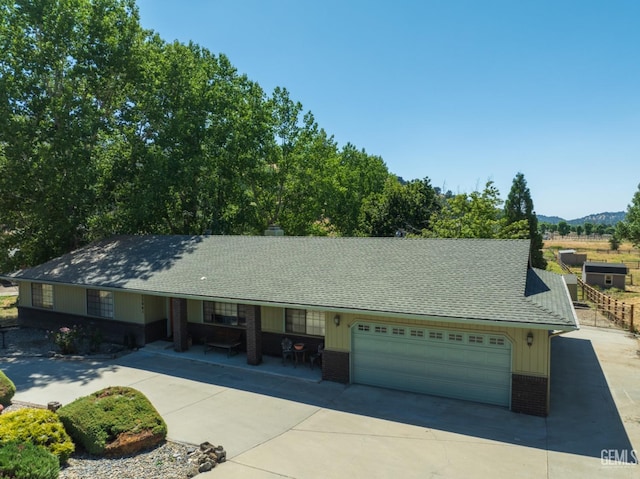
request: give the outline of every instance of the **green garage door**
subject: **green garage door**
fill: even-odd
[[[355,325],[352,334],[352,381],[356,383],[506,406],[510,406],[511,344],[503,335],[440,330],[405,326],[360,323]]]

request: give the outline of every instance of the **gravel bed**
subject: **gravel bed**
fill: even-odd
[[[180,479],[190,478],[198,474],[197,464],[191,454],[199,448],[195,446],[170,441],[166,441],[151,450],[120,458],[104,458],[90,455],[82,451],[78,451],[72,455],[67,464],[61,470],[59,479]],[[55,347],[47,336],[46,331],[28,328],[17,328],[6,332],[5,341],[6,349],[0,349],[0,358],[31,357],[56,357]],[[78,360],[88,359],[93,360],[108,359],[127,352],[119,345],[103,344],[97,354],[72,357]],[[46,406],[15,401],[3,411],[5,412],[25,408],[45,408]]]
[[[107,459],[95,457],[82,453],[76,453],[68,460],[68,465],[61,470],[59,479],[86,479],[90,478],[101,479],[117,478],[122,479],[183,479],[195,476],[198,468],[189,459],[191,454],[196,448],[192,446],[171,442],[166,442],[153,449],[128,457]]]
[[[28,357],[52,357],[58,355],[57,349],[47,331],[39,329],[18,327],[9,329],[5,332],[4,339],[5,348],[0,348],[0,358],[21,356]],[[97,352],[74,357],[77,359],[110,359],[129,352],[121,345],[106,342],[101,344]]]

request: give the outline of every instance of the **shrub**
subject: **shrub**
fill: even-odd
[[[37,446],[29,442],[24,443],[12,442],[3,445],[0,449],[0,479],[58,479],[60,466],[59,467],[58,459],[45,448],[41,446]]]
[[[49,410],[41,409],[25,408],[0,415],[0,444],[15,442],[29,442],[35,445],[44,446],[50,452],[58,457],[60,464],[64,464],[75,450],[75,446],[57,415]]]
[[[99,351],[103,340],[101,331],[91,325],[85,326],[74,325],[71,327],[62,327],[55,331],[48,331],[47,335],[51,339],[55,346],[59,349],[60,353],[65,355],[83,353],[94,353]]]
[[[144,395],[135,389],[124,387],[110,387],[79,399],[59,409],[58,414],[72,438],[90,453],[97,455],[125,455],[156,445],[165,439],[167,431],[166,424],[157,411]]]
[[[78,326],[73,326],[70,328],[66,327],[62,327],[56,332],[49,332],[54,343],[59,349],[62,354],[77,354],[79,351],[79,343],[81,339],[81,332]]]
[[[8,406],[11,402],[16,390],[14,383],[0,370],[0,405],[4,406]]]

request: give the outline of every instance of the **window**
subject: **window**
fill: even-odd
[[[421,338],[424,337],[424,331],[422,330],[411,329],[410,332],[410,336],[413,337],[417,337]]]
[[[54,308],[53,307],[53,285],[37,283],[33,283],[31,291],[32,291],[32,305],[35,307],[50,309]]]
[[[386,334],[387,332],[387,327],[383,326],[375,326],[374,331],[375,333],[379,333]]]
[[[471,344],[482,344],[484,343],[484,339],[482,336],[470,335],[469,334],[468,341]]]
[[[321,311],[308,311],[300,309],[286,309],[285,314],[285,331],[292,333],[320,336],[324,336],[325,332],[325,313]]]
[[[87,315],[105,318],[114,318],[113,301],[113,293],[109,291],[87,289]]]
[[[366,332],[370,331],[370,326],[368,325],[359,324],[358,326],[358,330],[360,331],[364,331]]]
[[[441,332],[430,331],[429,334],[429,339],[433,339],[442,340],[443,338],[443,333]]]
[[[234,303],[228,303],[205,301],[203,303],[203,316],[204,322],[234,326],[246,326],[246,305]]]
[[[504,338],[494,337],[490,337],[489,342],[492,345],[497,345],[502,346],[506,343],[505,342]]]
[[[463,335],[461,334],[450,333],[448,336],[448,340],[451,341],[458,342],[462,342],[463,340]]]
[[[324,336],[325,332],[325,313],[320,311],[307,311],[306,318],[306,334],[320,336]]]
[[[404,336],[405,334],[405,329],[403,328],[394,328],[396,327],[392,328],[392,335],[400,335]]]
[[[604,277],[604,285],[607,286],[612,286],[613,284],[613,276],[609,274],[606,274]]]

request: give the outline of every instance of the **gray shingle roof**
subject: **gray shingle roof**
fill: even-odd
[[[551,329],[572,329],[577,326],[572,306],[561,277],[544,271],[528,270],[529,240],[357,238],[223,236],[120,236],[96,243],[36,267],[14,273],[12,278],[47,282],[143,291],[158,294],[222,299],[269,304],[423,317],[474,319],[547,326]]]
[[[587,272],[595,273],[612,274],[628,274],[628,269],[626,265],[622,263],[612,263],[600,262],[588,261],[583,264],[583,269]]]

